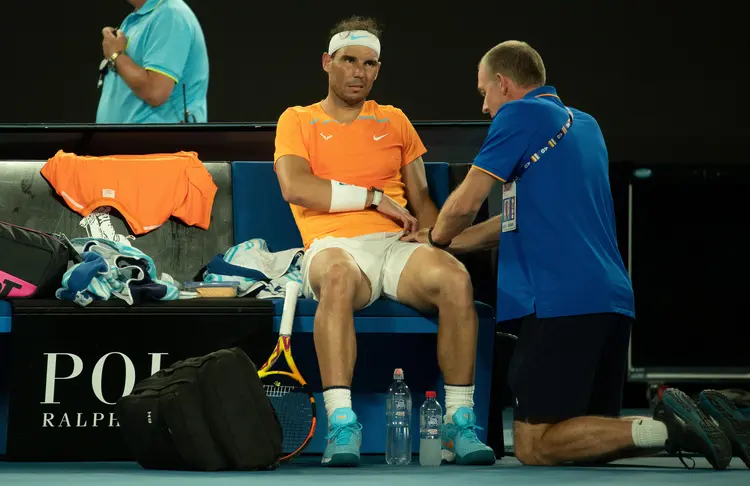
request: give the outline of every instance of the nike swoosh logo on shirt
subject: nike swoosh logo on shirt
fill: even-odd
[[[373,134],[373,139],[376,141],[378,141],[387,136],[389,134],[385,134],[380,136],[374,136]]]

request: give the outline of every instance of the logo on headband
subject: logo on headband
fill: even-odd
[[[375,37],[374,35],[366,31],[343,31],[338,34],[339,38],[343,40],[348,37],[352,40],[357,40],[366,38]]]
[[[366,30],[352,30],[350,31],[343,31],[332,37],[329,46],[329,53],[332,53],[341,48],[347,46],[361,46],[368,47],[374,50],[379,57],[381,48],[380,42],[377,36]]]

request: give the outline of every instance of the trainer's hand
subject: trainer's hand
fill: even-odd
[[[383,194],[381,202],[377,207],[377,211],[393,219],[402,223],[405,233],[408,234],[418,231],[418,222],[416,218],[412,216],[408,210],[397,203],[387,195]]]
[[[425,228],[409,234],[405,234],[404,236],[400,238],[401,241],[422,243],[425,244],[429,244],[428,232],[429,230],[428,228]]]
[[[102,41],[102,45],[104,57],[108,59],[116,52],[125,52],[127,43],[127,38],[123,32],[112,27],[105,27],[102,31],[103,40]]]

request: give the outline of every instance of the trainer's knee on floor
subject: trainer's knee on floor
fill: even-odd
[[[524,465],[529,466],[553,466],[556,464],[554,462],[547,459],[542,455],[533,451],[529,450],[519,450],[517,449],[515,453],[517,460]]]
[[[555,465],[554,461],[551,461],[543,452],[541,448],[541,444],[539,443],[528,445],[519,445],[514,442],[515,455],[518,461],[527,466],[553,466]]]
[[[552,466],[556,465],[546,452],[542,439],[547,426],[536,425],[532,425],[530,430],[528,424],[522,426],[514,425],[514,453],[517,460],[523,464],[529,466]]]

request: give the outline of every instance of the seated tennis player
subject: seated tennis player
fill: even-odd
[[[381,47],[378,28],[373,20],[354,17],[339,24],[332,32],[329,46],[321,61],[328,78],[328,96],[314,105],[289,107],[279,118],[275,143],[275,168],[285,200],[289,202],[306,250],[302,264],[304,296],[319,301],[315,319],[314,339],[319,362],[329,426],[328,444],[321,463],[328,466],[358,466],[362,428],[352,407],[350,388],[356,357],[356,343],[353,313],[383,296],[422,311],[439,310],[438,358],[446,386],[446,415],[443,433],[444,458],[462,464],[495,464],[494,451],[476,438],[473,408],[473,386],[478,325],[470,278],[463,265],[448,253],[426,245],[399,241],[403,235],[434,225],[438,212],[429,196],[422,156],[427,150],[402,110],[366,99],[380,70]]]

